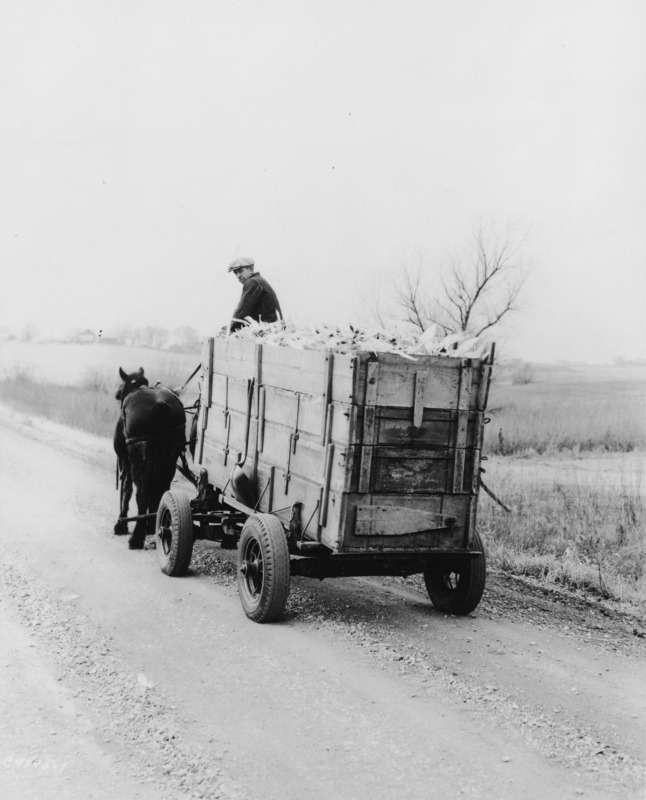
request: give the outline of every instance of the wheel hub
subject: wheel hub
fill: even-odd
[[[252,579],[257,578],[261,573],[261,566],[259,561],[256,557],[251,559],[245,559],[240,566],[240,572],[245,578]]]

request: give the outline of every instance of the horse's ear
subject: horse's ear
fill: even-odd
[[[144,374],[144,370],[143,367],[140,367],[139,369],[139,373],[142,378]]]
[[[119,367],[119,374],[121,378],[124,382],[126,381],[128,377],[121,367]]]

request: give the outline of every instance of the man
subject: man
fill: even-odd
[[[254,260],[243,257],[235,260],[228,266],[228,272],[232,272],[238,279],[243,286],[241,298],[234,312],[230,327],[231,332],[243,327],[245,318],[250,317],[255,320],[270,323],[282,318],[282,314],[276,294],[269,284],[255,269]]]

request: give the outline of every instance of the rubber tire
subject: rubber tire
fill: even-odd
[[[465,559],[458,563],[441,560],[429,564],[424,572],[424,580],[430,598],[435,608],[440,611],[456,615],[466,615],[472,612],[478,605],[482,597],[486,582],[486,556],[482,541],[477,531],[473,539],[472,549],[482,551],[479,556]]]
[[[243,528],[238,547],[238,586],[241,603],[246,615],[255,622],[264,623],[276,621],[284,611],[290,587],[290,560],[287,542],[283,526],[277,518],[268,514],[255,514],[248,517]],[[245,563],[253,562],[258,570],[255,575],[244,574]]]
[[[188,569],[191,560],[194,540],[193,533],[192,512],[189,497],[185,493],[168,490],[163,494],[158,508],[156,520],[156,550],[161,570],[167,575],[177,577],[185,575]]]

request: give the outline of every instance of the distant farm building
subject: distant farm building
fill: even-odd
[[[73,342],[81,344],[92,344],[96,343],[97,338],[95,333],[88,329],[87,329],[80,332],[75,336]]]

